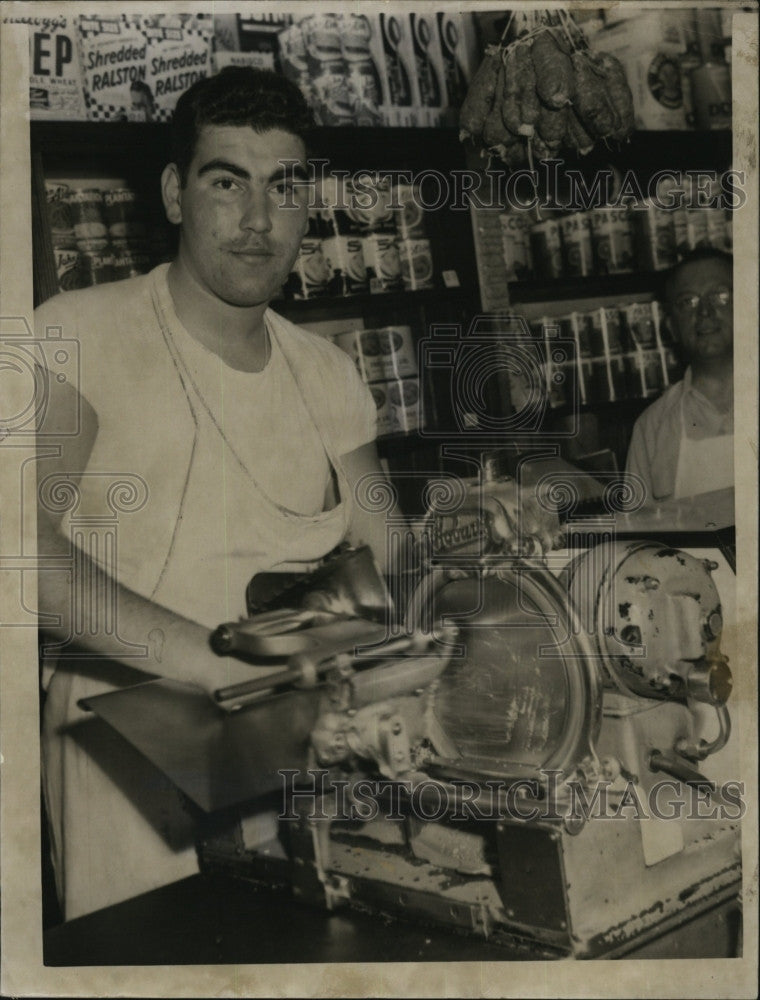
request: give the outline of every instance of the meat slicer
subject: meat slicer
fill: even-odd
[[[400,611],[392,609],[388,589],[368,549],[342,551],[307,578],[257,577],[248,591],[249,619],[221,624],[211,640],[219,653],[244,658],[260,671],[249,683],[217,692],[220,707],[169,681],[88,699],[87,705],[126,735],[175,781],[198,811],[200,868],[276,886],[325,909],[352,906],[399,918],[441,924],[508,944],[526,957],[616,957],[737,895],[740,887],[739,796],[733,774],[707,773],[729,740],[731,673],[720,649],[723,613],[711,562],[654,540],[609,541],[574,553],[557,569],[558,525],[505,478],[473,483],[455,513],[431,511],[416,532],[417,569]],[[149,696],[164,739],[131,730],[122,722]],[[131,713],[118,710],[124,698],[132,699]]]

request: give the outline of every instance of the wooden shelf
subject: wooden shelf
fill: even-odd
[[[333,316],[343,316],[360,315],[377,311],[405,311],[416,310],[424,306],[441,303],[458,303],[472,299],[473,290],[465,287],[456,288],[438,288],[415,290],[403,290],[380,293],[367,293],[337,297],[324,296],[306,300],[292,299],[275,299],[271,304],[274,310],[283,314],[296,316],[302,318],[319,313],[328,313]]]
[[[658,271],[650,272],[641,271],[630,273],[561,278],[554,280],[535,280],[511,282],[508,287],[511,301],[516,304],[571,299],[593,298],[650,292],[656,290],[662,281],[664,272]]]

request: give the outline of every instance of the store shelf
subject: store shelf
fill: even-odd
[[[418,290],[402,290],[382,293],[350,295],[339,297],[319,297],[305,300],[291,299],[278,299],[272,301],[272,308],[278,312],[303,318],[323,313],[338,317],[349,316],[381,311],[410,311],[434,304],[450,303],[457,304],[472,298],[473,290],[462,287],[455,288],[437,288]]]
[[[631,294],[650,293],[659,287],[664,272],[640,271],[632,273],[563,278],[552,280],[536,280],[512,282],[508,285],[511,302],[524,304],[536,302],[616,296]]]

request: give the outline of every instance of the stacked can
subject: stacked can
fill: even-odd
[[[46,182],[47,213],[54,253],[59,290],[66,291],[84,287],[84,276],[82,271],[80,253],[76,245],[71,208],[68,201],[70,190],[66,183]]]
[[[328,290],[331,295],[351,295],[365,293],[368,289],[368,278],[363,249],[361,218],[350,204],[346,205],[344,194],[350,199],[352,194],[350,187],[346,190],[337,184],[335,178],[331,178],[330,183],[323,188],[323,207],[320,213],[323,222],[322,241],[323,254],[330,274]]]
[[[416,353],[411,328],[407,326],[390,326],[381,328],[353,331],[336,335],[333,341],[351,357],[364,381],[368,383],[378,409],[378,434],[404,433],[417,429],[420,425],[420,390],[417,375]]]
[[[637,302],[624,306],[621,311],[623,321],[631,349],[625,358],[629,391],[631,397],[644,398],[659,394],[671,381],[671,372],[667,369],[674,368],[674,364],[667,365],[666,350],[661,339],[661,311],[658,304],[653,302]],[[675,365],[675,355],[670,355]]]
[[[369,281],[369,290],[373,293],[382,293],[403,288],[403,282],[391,184],[388,179],[370,175],[363,175],[353,181],[353,212],[359,223],[362,239],[363,254]]]
[[[422,206],[420,189],[419,185],[397,184],[393,188],[393,200],[395,224],[397,234],[401,274],[405,290],[415,290],[433,287],[433,261],[430,241],[426,234],[424,210]]]
[[[325,296],[328,292],[328,285],[330,278],[330,271],[323,252],[322,236],[324,224],[323,218],[318,209],[310,209],[308,230],[301,242],[299,252],[288,280],[284,288],[284,294],[288,297],[298,299],[311,299]]]
[[[85,285],[106,283],[113,280],[113,255],[108,248],[108,231],[105,219],[103,193],[98,189],[90,188],[72,191],[69,197],[69,202],[76,244],[81,256],[82,280]]]
[[[147,235],[145,225],[140,216],[137,196],[131,189],[122,188],[104,191],[104,211],[113,257],[113,276],[115,280],[136,276],[148,270],[149,264],[146,242]]]
[[[532,263],[529,232],[524,214],[516,212],[510,212],[499,215],[501,231],[503,257],[508,281],[520,281],[530,278],[532,271]]]
[[[591,226],[596,264],[596,273],[601,274],[610,274],[631,272],[634,268],[633,235],[630,219],[625,208],[595,208],[591,214]]]

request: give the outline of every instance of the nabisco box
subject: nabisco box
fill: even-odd
[[[624,66],[633,97],[636,128],[648,130],[682,130],[688,128],[684,100],[684,82],[682,74],[681,57],[686,51],[685,29],[690,12],[680,9],[662,9],[639,11],[637,15],[614,27],[600,31],[594,35],[591,43],[593,51],[606,51],[618,57]]]

